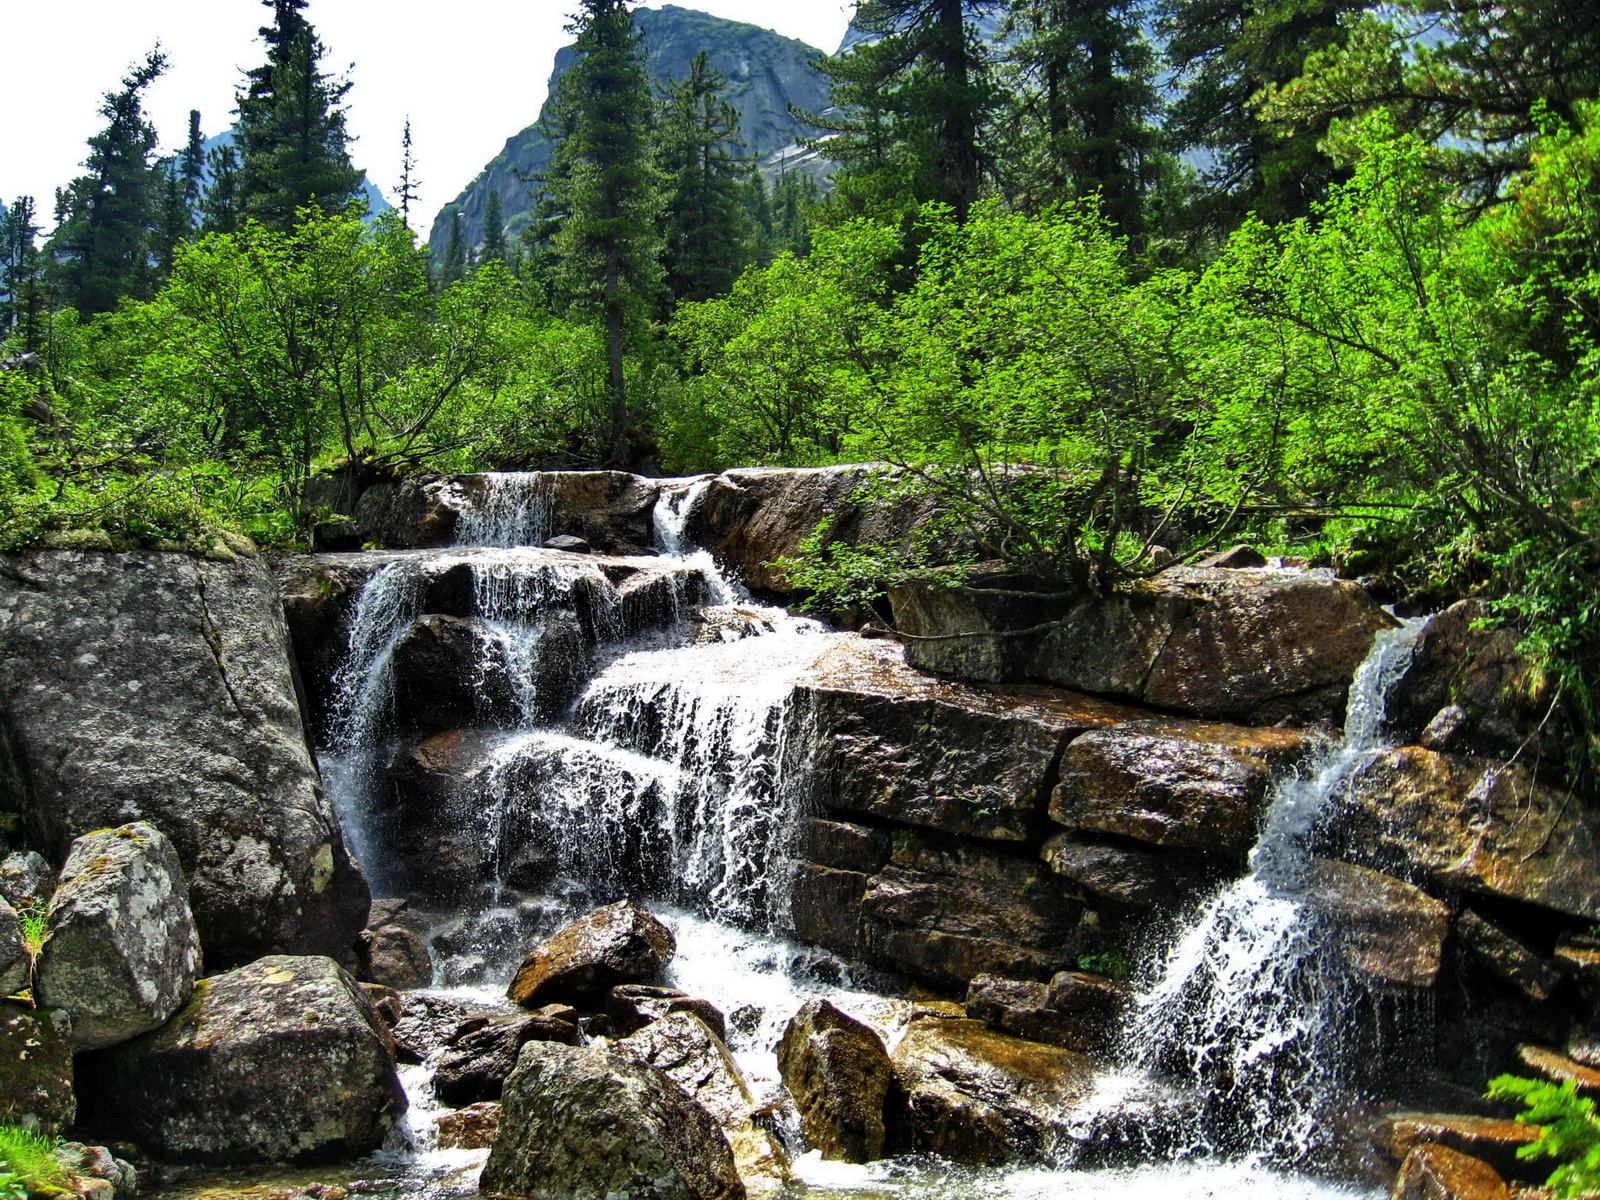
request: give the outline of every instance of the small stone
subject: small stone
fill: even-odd
[[[1485,1161],[1501,1172],[1512,1173],[1521,1161],[1516,1156],[1517,1150],[1537,1140],[1540,1132],[1538,1127],[1514,1120],[1451,1114],[1396,1113],[1385,1119],[1379,1126],[1380,1142],[1397,1162],[1404,1162],[1414,1148],[1423,1144],[1438,1144]]]
[[[384,985],[397,991],[412,990],[426,986],[432,981],[433,969],[428,947],[415,932],[397,925],[388,925],[366,931],[358,942],[361,965],[359,976],[363,981]]]
[[[584,554],[592,553],[590,542],[580,537],[562,534],[544,540],[543,548],[571,553]]]
[[[1248,545],[1240,544],[1226,551],[1219,552],[1198,561],[1195,566],[1201,568],[1240,569],[1264,568],[1269,565],[1267,558],[1258,551]]]
[[[616,986],[608,993],[604,1009],[617,1036],[626,1037],[654,1021],[659,1020],[675,1012],[687,1012],[699,1017],[720,1038],[726,1038],[726,1021],[722,1012],[708,1001],[696,998],[676,989],[636,984]]]
[[[1417,1146],[1407,1155],[1397,1177],[1393,1192],[1393,1200],[1510,1200],[1505,1180],[1486,1163],[1443,1145],[1423,1144]]]

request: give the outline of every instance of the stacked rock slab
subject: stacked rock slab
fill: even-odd
[[[259,558],[215,563],[176,553],[39,551],[0,559],[0,725],[14,765],[20,811],[31,843],[62,861],[73,839],[91,831],[145,819],[171,838],[189,881],[189,899],[209,961],[220,964],[287,949],[342,954],[365,922],[368,893],[319,786],[297,703],[288,639],[275,583]]]

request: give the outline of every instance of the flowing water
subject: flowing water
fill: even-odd
[[[486,873],[441,907],[433,939],[439,986],[496,1000],[524,951],[569,917],[623,895],[649,901],[677,931],[672,982],[729,1014],[730,1046],[762,1099],[780,1099],[773,1047],[788,1019],[810,995],[824,994],[896,1039],[907,1005],[857,983],[830,957],[784,941],[791,840],[805,806],[806,777],[793,697],[797,680],[840,635],[779,609],[758,607],[684,536],[705,480],[663,493],[654,517],[659,560],[592,560],[534,549],[551,531],[551,481],[538,475],[489,475],[480,502],[461,516],[458,549],[397,556],[372,575],[356,601],[322,766],[348,836],[380,893],[400,881],[379,816],[400,728],[394,663],[397,645],[451,579],[469,578],[466,612],[479,632],[478,676],[506,693],[453,832],[479,846]],[[907,1159],[857,1168],[799,1159],[803,1195],[933,1199],[1054,1197],[1325,1198],[1367,1194],[1282,1171],[1314,1148],[1320,1089],[1284,1085],[1295,1076],[1338,1073],[1329,1055],[1344,984],[1317,966],[1315,923],[1301,896],[1307,841],[1331,795],[1380,738],[1383,698],[1418,632],[1414,623],[1383,637],[1356,679],[1344,738],[1315,766],[1277,787],[1247,876],[1206,902],[1142,990],[1121,1055],[1130,1072],[1107,1081],[1106,1096],[1131,1077],[1160,1074],[1207,1088],[1217,1100],[1180,1142],[1186,1154],[1126,1171],[972,1171]],[[375,1164],[399,1191],[468,1195],[482,1154],[431,1149],[425,1068],[408,1068],[412,1141]],[[666,595],[641,622],[624,594],[652,571]]]

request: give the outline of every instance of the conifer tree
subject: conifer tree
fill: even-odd
[[[20,197],[5,209],[0,209],[0,290],[4,295],[4,304],[0,308],[0,336],[15,337],[23,352],[36,352],[43,347],[43,306],[40,258],[36,240],[40,231],[36,222],[35,203],[32,197]]]
[[[109,120],[106,128],[89,139],[90,152],[84,164],[88,171],[58,194],[59,224],[48,245],[51,281],[65,303],[88,315],[112,310],[123,297],[147,298],[152,285],[151,240],[158,216],[159,178],[149,159],[156,145],[156,131],[142,112],[142,94],[165,69],[165,57],[153,51],[123,81],[123,90],[107,94],[100,112]]]
[[[554,231],[549,240],[554,291],[574,311],[594,314],[605,329],[610,410],[609,459],[616,467],[629,464],[630,414],[624,368],[625,341],[652,310],[661,280],[659,223],[663,206],[663,182],[652,148],[653,103],[640,40],[626,0],[584,0],[569,31],[576,35],[576,62],[562,77],[545,126],[555,145],[551,166],[544,182],[549,195],[541,213],[541,227]]]
[[[183,195],[193,217],[197,214],[202,195],[206,163],[206,154],[199,110],[191,110],[187,142],[179,160],[179,167],[183,182]]]
[[[403,153],[402,162],[402,173],[399,191],[399,207],[403,223],[409,227],[412,205],[418,200],[417,189],[421,182],[416,176],[416,160],[414,154],[411,122],[408,115],[404,125],[402,144]]]
[[[213,148],[207,155],[207,165],[210,176],[210,182],[201,200],[201,224],[204,231],[230,233],[238,229],[241,219],[238,191],[238,155],[234,146],[225,144]]]
[[[188,239],[194,227],[185,193],[185,178],[179,161],[172,158],[162,158],[153,169],[158,181],[157,218],[151,241],[151,249],[157,282],[165,280],[172,270],[179,245]]]
[[[260,30],[268,49],[268,62],[247,73],[247,90],[238,97],[239,207],[243,214],[277,230],[292,227],[302,209],[312,205],[326,213],[341,210],[358,196],[362,175],[349,164],[344,110],[340,107],[351,84],[334,80],[318,68],[326,49],[302,13],[308,0],[262,0],[275,11],[273,24]]]
[[[502,204],[499,191],[491,189],[485,203],[484,222],[484,238],[477,260],[478,266],[490,261],[507,262],[507,251]]]
[[[452,214],[449,234],[439,273],[439,283],[442,288],[461,282],[467,275],[468,259],[461,212],[458,208]]]
[[[707,53],[701,50],[692,60],[686,78],[666,84],[661,95],[659,146],[668,191],[663,224],[665,285],[670,302],[705,300],[726,293],[749,260],[750,231],[743,202],[748,185],[751,161],[739,155],[739,115],[722,97],[728,83],[725,75],[709,65]]]

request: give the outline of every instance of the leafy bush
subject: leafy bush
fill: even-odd
[[[1518,1121],[1540,1127],[1538,1139],[1516,1151],[1520,1159],[1555,1159],[1561,1163],[1547,1180],[1547,1186],[1562,1198],[1591,1196],[1600,1191],[1600,1123],[1593,1100],[1579,1096],[1574,1082],[1555,1083],[1503,1074],[1490,1082],[1487,1095],[1493,1099],[1520,1101],[1526,1109],[1515,1117]]]

